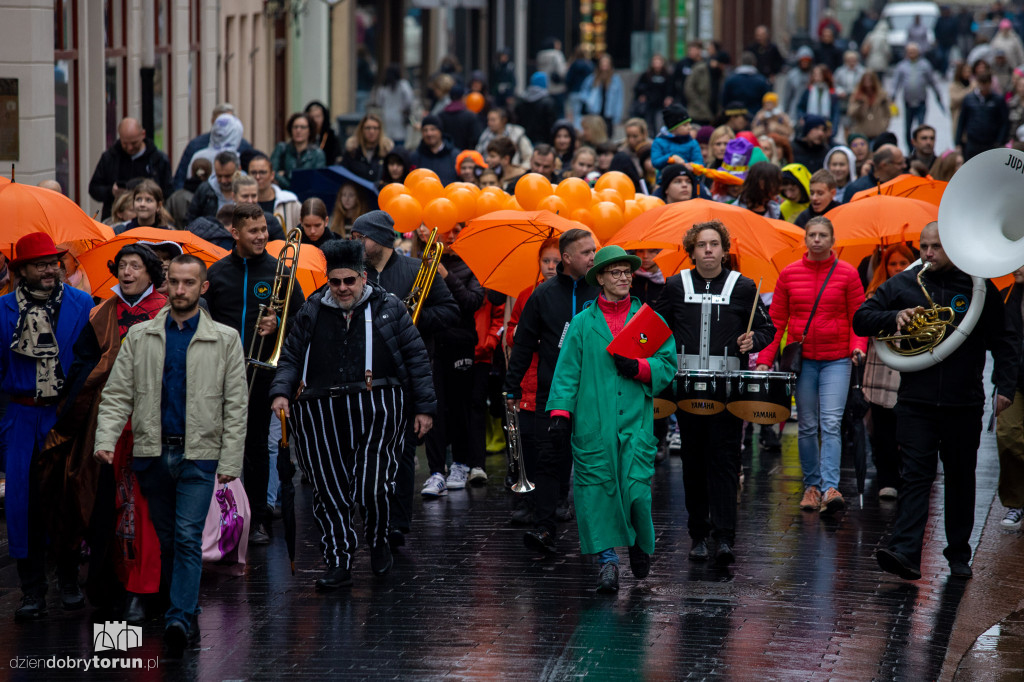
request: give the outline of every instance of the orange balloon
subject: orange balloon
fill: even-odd
[[[665,201],[658,197],[652,196],[648,196],[644,198],[644,206],[645,210],[650,210],[657,207],[665,205]]]
[[[632,181],[627,175],[619,171],[608,171],[600,176],[595,183],[594,189],[598,191],[609,189],[613,189],[621,196],[624,201],[635,198],[635,187]]]
[[[423,222],[429,229],[438,228],[438,233],[446,233],[452,230],[458,221],[458,212],[456,206],[451,200],[443,197],[433,200],[423,207]]]
[[[395,220],[395,231],[402,233],[411,232],[417,229],[422,223],[422,206],[411,194],[399,194],[391,198],[384,210]]]
[[[413,196],[425,207],[433,200],[444,197],[444,188],[440,181],[436,179],[427,177],[420,180],[410,191]]]
[[[571,217],[575,221],[579,222],[592,229],[594,226],[594,219],[589,209],[583,208],[573,210]]]
[[[504,196],[500,196],[490,192],[482,191],[476,200],[476,215],[481,216],[495,211],[502,210],[505,206],[505,201]]]
[[[473,193],[474,199],[479,196],[481,192],[481,188],[475,184],[464,182],[454,183],[459,187],[463,188]],[[448,191],[446,187],[446,192]]]
[[[624,211],[625,203],[624,197],[615,189],[594,190],[600,201],[615,203],[619,208],[619,209]]]
[[[381,188],[378,197],[378,204],[382,210],[386,210],[386,208],[391,199],[402,194],[411,196],[409,191],[403,184],[397,183],[389,183]]]
[[[623,225],[623,212],[616,203],[602,201],[594,206],[590,210],[593,221],[592,228],[595,234],[601,242],[605,242],[613,236]]]
[[[471,191],[463,187],[450,187],[446,192],[446,198],[455,205],[457,213],[457,221],[465,223],[476,216],[476,199]]]
[[[507,200],[505,205],[505,209],[509,210],[513,210],[520,211],[524,210],[515,197],[510,196]]]
[[[419,168],[410,172],[407,176],[404,184],[411,191],[423,178],[432,178],[440,183],[439,176],[433,171],[426,168]]]
[[[624,225],[628,224],[629,222],[638,217],[645,211],[639,200],[629,199],[625,201],[624,220]]]
[[[588,184],[580,178],[573,177],[562,180],[555,189],[555,194],[564,200],[570,210],[574,211],[577,209],[588,209],[591,204],[591,190]]]
[[[519,179],[515,187],[515,197],[521,207],[526,210],[536,210],[539,202],[553,193],[553,188],[550,181],[545,177],[537,173],[528,173]]]
[[[537,207],[538,210],[547,210],[560,216],[565,217],[569,215],[569,210],[565,201],[560,197],[556,195],[551,195],[541,200]]]
[[[485,104],[485,98],[481,93],[475,92],[468,93],[465,98],[465,103],[467,108],[474,113],[479,113],[483,108]]]

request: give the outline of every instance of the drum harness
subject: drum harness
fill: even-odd
[[[685,295],[684,302],[689,303],[701,303],[701,319],[699,355],[685,355],[685,348],[680,348],[683,352],[680,356],[680,368],[694,369],[691,363],[696,363],[696,369],[713,369],[722,371],[739,370],[739,359],[728,355],[725,347],[722,356],[712,356],[710,352],[710,329],[713,306],[729,305],[734,287],[740,276],[738,271],[730,271],[720,294],[710,294],[710,280],[706,280],[704,293],[695,293],[691,269],[686,269],[680,273]],[[718,315],[720,320],[720,308],[714,308]]]

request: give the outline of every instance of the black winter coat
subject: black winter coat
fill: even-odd
[[[197,189],[186,212],[186,219],[190,227],[198,218],[205,218],[215,223],[219,205],[219,199],[215,191],[208,182],[203,182]],[[279,221],[271,212],[263,211],[266,218],[270,241],[279,240],[284,240],[286,237]],[[225,248],[233,249],[233,243]]]
[[[234,247],[234,239],[230,232],[222,225],[218,221],[208,218],[200,217],[188,224],[187,229],[195,235],[215,245],[231,251]]]
[[[391,365],[397,370],[397,377],[384,377],[375,374],[375,378],[398,378],[414,414],[436,415],[436,400],[428,355],[422,340],[402,301],[369,282],[371,293],[367,300],[353,310],[353,321],[362,327],[363,310],[368,303],[371,307],[375,342],[383,343],[391,357]],[[324,295],[330,295],[326,285],[310,296],[295,315],[282,349],[282,354],[269,393],[270,397],[283,396],[292,399],[302,379],[304,361],[321,308]],[[358,370],[348,367],[348,373],[362,374],[362,354],[354,353],[360,360]]]
[[[208,271],[209,287],[205,295],[209,311],[213,319],[240,332],[243,350],[248,356],[261,304],[268,303],[272,292],[278,260],[266,253],[247,259],[241,258],[235,251],[213,264]],[[303,305],[304,296],[300,285],[296,281],[289,302],[289,317]],[[266,336],[260,359],[265,361],[272,354],[275,336]]]
[[[539,99],[532,101],[521,99],[515,104],[514,111],[516,120],[524,129],[526,135],[535,146],[541,143],[551,143],[552,128],[558,119],[563,117],[559,111],[557,101],[552,95],[547,95]]]
[[[436,152],[431,151],[422,141],[410,158],[410,163],[417,168],[427,168],[434,171],[438,176],[443,186],[460,180],[456,170],[456,160],[460,150],[453,148],[452,144],[446,140],[440,150]]]
[[[459,308],[443,278],[435,277],[422,309],[417,327],[429,347],[429,342],[440,332],[457,324],[460,316]],[[380,273],[373,266],[367,267],[367,275],[370,282],[380,285],[383,289],[403,301],[410,294],[422,261],[393,252],[391,256]]]
[[[736,339],[745,332],[755,301],[757,286],[753,280],[741,275],[735,285],[728,305],[712,306],[709,346],[711,355],[720,356],[727,347],[728,355],[741,358],[741,367],[746,370],[746,355],[739,352]],[[672,330],[678,352],[694,355],[700,353],[701,305],[697,303],[686,303],[681,275],[674,275],[668,279],[664,290],[653,307],[665,320]],[[759,298],[752,328],[754,335],[752,351],[758,351],[768,346],[774,339],[776,329],[767,308]],[[730,270],[724,268],[718,276],[707,281],[693,269],[692,278],[695,293],[702,293],[706,290],[712,294],[720,294],[723,289]]]
[[[574,280],[558,265],[556,277],[539,284],[524,305],[516,331],[503,391],[511,394],[517,399],[522,397],[521,384],[536,352],[538,358],[537,375],[537,399],[538,413],[544,411],[560,349],[562,340],[572,318],[597,297],[599,289],[586,283],[585,279]]]
[[[137,159],[132,159],[124,150],[118,140],[102,154],[89,183],[88,193],[94,200],[103,202],[102,221],[109,217],[114,199],[113,188],[115,184],[122,188],[127,187],[130,181],[139,178],[148,178],[154,180],[160,186],[166,200],[174,190],[172,180],[171,165],[168,156],[160,151],[152,140],[148,138],[145,141],[145,152]]]
[[[444,281],[458,307],[459,313],[457,321],[441,330],[436,337],[438,343],[474,347],[478,343],[474,315],[484,303],[485,291],[466,263],[461,258],[447,250],[441,257],[441,264],[449,271]]]
[[[1017,383],[1021,338],[1018,332],[1007,325],[1005,308],[994,285],[986,281],[986,297],[981,318],[964,342],[945,360],[924,370],[902,373],[897,402],[911,402],[934,406],[982,406],[986,399],[982,381],[987,349],[992,352],[995,363],[993,380],[999,394],[1013,400]],[[921,265],[905,270],[883,283],[872,298],[866,299],[852,319],[854,333],[863,336],[877,336],[881,333],[892,334],[896,332],[896,320],[899,310],[920,306],[927,307],[927,302],[916,280]],[[971,301],[973,281],[971,277],[954,267],[944,272],[926,272],[923,279],[933,300],[937,305],[953,307],[955,313],[954,324],[959,327]]]
[[[1024,287],[1015,284],[1000,292],[1000,298],[1005,302],[1006,312],[1006,325],[1009,332],[1024,340],[1024,310],[1021,309],[1024,302]],[[1017,390],[1024,392],[1024,371],[1021,371],[1024,366],[1024,342],[1022,342],[1018,359]]]
[[[362,148],[357,145],[353,148],[347,146],[342,155],[341,165],[354,174],[376,185],[382,180],[384,169],[384,161],[385,155],[375,154],[371,157],[365,155]]]

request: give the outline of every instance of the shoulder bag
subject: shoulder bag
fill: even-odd
[[[805,340],[810,329],[812,320],[824,291],[838,261],[838,257],[836,257],[824,281],[817,297],[814,303],[805,327],[805,329],[800,341],[788,343],[783,350],[780,359],[780,371],[799,374],[802,366],[802,351],[803,341]]]

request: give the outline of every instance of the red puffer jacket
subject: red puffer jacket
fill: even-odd
[[[839,260],[822,296],[803,347],[803,357],[812,360],[830,361],[850,357],[854,349],[866,351],[867,339],[855,335],[852,330],[852,317],[864,300],[865,294],[857,272],[851,265]],[[825,261],[810,261],[805,253],[802,259],[785,267],[780,274],[770,308],[770,315],[777,328],[775,339],[758,355],[758,364],[772,365],[784,332],[789,329],[788,342],[801,341],[814,302],[835,259],[835,254]]]

